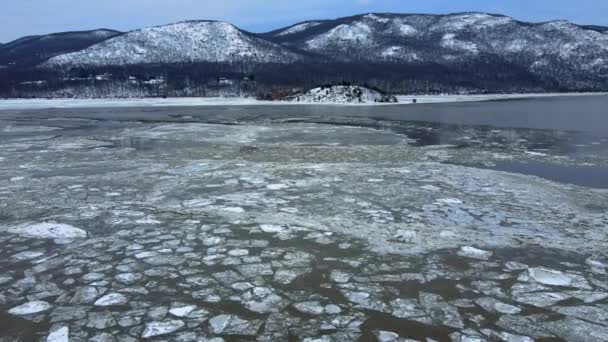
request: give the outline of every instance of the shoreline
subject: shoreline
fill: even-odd
[[[420,104],[475,102],[484,102],[491,101],[559,97],[606,96],[608,92],[600,92],[596,93],[538,93],[504,94],[462,95],[395,95],[398,99],[399,103],[333,103],[311,102],[263,101],[252,98],[232,97],[185,97],[163,98],[115,98],[93,99],[67,99],[63,98],[45,99],[0,99],[0,110],[41,109],[84,108],[93,108],[106,107],[110,108],[133,107],[197,107],[220,106],[291,106],[306,105],[329,106],[383,106],[412,105],[414,98]]]

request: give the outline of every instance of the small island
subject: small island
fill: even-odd
[[[285,97],[283,100],[286,101],[306,103],[329,103],[333,104],[354,103],[398,103],[397,97],[385,93],[379,89],[362,86],[352,85],[325,85],[325,86],[314,88],[302,93]]]

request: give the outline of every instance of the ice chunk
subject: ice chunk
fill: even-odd
[[[113,317],[111,313],[107,312],[89,312],[88,315],[88,321],[86,325],[87,327],[96,329],[101,330],[116,326],[116,322]]]
[[[236,257],[246,256],[249,255],[249,251],[246,249],[235,249],[228,252],[228,255]]]
[[[573,297],[581,300],[585,302],[586,303],[592,303],[604,300],[604,299],[608,298],[608,293],[604,292],[584,291],[576,290],[578,291],[570,291],[564,292],[567,294]]]
[[[46,341],[47,342],[69,342],[69,328],[67,327],[59,327],[61,328],[55,330],[48,335]]]
[[[324,309],[326,313],[331,314],[338,314],[342,312],[342,310],[339,306],[332,304],[328,305]]]
[[[10,314],[19,316],[35,314],[47,311],[47,310],[51,309],[51,305],[49,303],[42,301],[32,301],[13,308],[8,311]]]
[[[22,261],[33,260],[45,254],[43,252],[31,251],[24,251],[19,253],[18,253],[11,256],[12,258],[18,260],[18,261]]]
[[[518,302],[531,305],[542,308],[551,306],[557,303],[571,298],[571,296],[562,293],[550,292],[531,292],[529,293],[514,294],[516,295],[512,298]]]
[[[493,252],[483,250],[468,246],[463,246],[457,254],[462,257],[464,257],[481,260],[488,260],[493,254]]]
[[[86,286],[88,287],[83,287],[77,290],[74,295],[70,302],[76,304],[88,304],[93,302],[97,298],[105,292],[105,290],[100,289],[90,286]]]
[[[232,317],[231,315],[221,315],[212,318],[209,320],[209,324],[212,332],[215,334],[221,334],[231,321]]]
[[[238,282],[231,285],[232,288],[239,291],[243,291],[248,290],[254,287],[254,285],[248,282]]]
[[[87,231],[66,224],[50,223],[37,223],[35,224],[31,224],[14,227],[9,229],[9,232],[28,237],[50,239],[70,239],[87,238]]]
[[[568,317],[562,320],[543,322],[541,326],[545,329],[553,333],[564,340],[568,341],[589,342],[608,341],[608,327],[587,322],[583,320]]]
[[[296,310],[302,313],[308,314],[313,316],[320,315],[324,312],[324,307],[320,302],[316,301],[312,301],[310,302],[305,302],[297,303],[293,305]]]
[[[512,271],[525,270],[529,268],[527,265],[517,262],[511,261],[505,264],[505,266],[507,270]]]
[[[367,303],[371,295],[369,293],[361,292],[345,292],[345,297],[350,301],[354,303],[360,304],[364,304]]]
[[[515,306],[504,303],[492,298],[481,298],[476,300],[476,303],[484,309],[489,312],[493,312],[505,314],[519,314],[522,310]]]
[[[116,293],[111,293],[109,294],[104,296],[97,300],[94,304],[96,306],[104,307],[111,306],[116,306],[123,305],[127,304],[128,300],[124,295]]]
[[[581,276],[570,274],[565,273],[555,270],[547,268],[541,267],[528,269],[527,275],[529,279],[533,279],[537,282],[545,285],[556,286],[574,287],[591,290],[591,288],[585,279]],[[521,280],[526,280],[524,276]]]
[[[377,331],[373,333],[377,336],[376,337],[379,342],[389,342],[398,341],[399,337],[400,336],[396,333],[388,331]]]
[[[389,302],[392,309],[392,315],[399,318],[407,319],[409,318],[426,316],[426,313],[420,305],[416,299],[407,299],[399,298]]]
[[[279,283],[285,285],[292,283],[296,278],[300,276],[300,273],[292,270],[278,270],[274,275],[274,281]]]
[[[229,335],[256,336],[263,322],[258,320],[251,321],[247,321],[233,315],[224,315],[214,317],[209,320],[209,323],[212,333],[219,335]]]
[[[339,283],[346,283],[350,280],[351,276],[351,275],[345,272],[334,270],[336,271],[332,271],[330,275],[330,279],[334,282]]]
[[[119,274],[115,276],[115,279],[119,282],[123,284],[128,285],[132,284],[142,279],[144,277],[140,274],[134,273],[122,273],[124,274]]]
[[[261,230],[266,233],[278,233],[282,232],[286,230],[283,226],[277,225],[267,224],[263,224],[259,226]]]
[[[244,209],[240,207],[226,207],[222,208],[222,210],[227,212],[236,214],[240,214],[245,212],[245,209]]]
[[[89,339],[89,342],[116,342],[116,340],[112,334],[103,332],[105,333],[100,333],[96,335]],[[125,340],[128,341],[130,340]]]
[[[555,310],[556,311],[563,315],[568,316],[579,318],[587,321],[604,325],[608,325],[608,311],[601,308],[590,306],[575,306],[567,307],[556,307]]]
[[[285,184],[281,184],[280,183],[276,184],[270,184],[266,186],[267,189],[272,190],[281,190],[289,188],[289,186]]]
[[[0,275],[0,285],[6,284],[7,283],[13,281],[13,278],[9,276],[5,275]]]
[[[184,327],[186,325],[180,320],[166,320],[168,321],[156,322],[151,322],[146,324],[143,332],[141,336],[142,338],[146,339],[173,333]]]
[[[461,204],[463,203],[461,200],[453,198],[446,198],[442,199],[438,199],[435,203],[449,205]]]
[[[244,295],[243,296],[244,301],[244,306],[251,311],[259,313],[263,313],[278,312],[288,305],[288,302],[283,298],[275,293],[272,289],[259,287],[257,287],[252,290]]]
[[[502,332],[497,336],[502,340],[500,341],[511,342],[535,342],[533,341],[535,340],[530,337],[518,335],[511,334],[506,332]]]
[[[412,230],[398,230],[395,238],[400,241],[406,243],[414,243],[418,235],[416,231]]]
[[[185,306],[173,308],[174,309],[169,310],[169,313],[177,317],[181,318],[186,317],[192,313],[196,308],[196,306],[192,305],[188,306]]]
[[[464,328],[464,324],[457,309],[445,302],[441,296],[434,294],[421,292],[420,295],[420,303],[431,318],[438,323],[450,327],[460,329]]]

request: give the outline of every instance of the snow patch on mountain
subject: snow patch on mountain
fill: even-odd
[[[436,25],[434,25],[431,29],[435,31],[461,31],[467,29],[473,29],[477,30],[495,27],[501,25],[505,25],[514,21],[510,17],[498,16],[482,13],[463,13],[461,14],[443,16]]]
[[[312,89],[302,94],[291,97],[285,100],[290,101],[304,103],[320,103],[341,104],[348,103],[352,104],[361,103],[361,104],[370,103],[397,102],[397,98],[393,96],[387,96],[378,91],[359,86],[332,86],[330,87],[321,87]]]
[[[281,31],[274,36],[285,36],[301,32],[321,24],[320,22],[306,22],[304,23],[298,24]]]
[[[355,22],[351,24],[341,24],[327,32],[316,37],[306,43],[310,49],[321,49],[331,45],[339,44],[344,41],[352,43],[366,43],[372,40],[372,29],[368,24],[361,22]]]
[[[364,16],[365,19],[376,21],[380,23],[386,23],[390,22],[390,19],[376,15],[376,14],[371,13]]]
[[[452,33],[449,33],[444,35],[440,43],[441,47],[448,49],[454,50],[458,50],[474,54],[480,53],[479,52],[477,45],[471,42],[456,39],[456,35]]]
[[[229,23],[209,21],[197,21],[193,22],[183,22],[133,31],[92,46],[82,51],[58,56],[49,60],[45,65],[50,66],[73,65],[119,65],[161,63],[194,62],[273,62],[284,63],[298,60],[298,56],[282,47],[264,40],[250,36]]]
[[[382,57],[389,59],[399,59],[412,62],[414,61],[421,60],[418,54],[414,52],[410,51],[404,47],[400,46],[390,46],[382,51]]]

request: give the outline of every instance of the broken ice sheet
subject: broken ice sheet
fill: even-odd
[[[529,268],[526,273],[519,277],[519,280],[523,281],[532,280],[545,285],[568,287],[574,287],[587,290],[592,290],[586,279],[580,275],[570,274],[555,270],[543,267],[539,267],[537,268]]]
[[[9,232],[16,234],[34,238],[53,239],[79,239],[87,237],[87,232],[84,230],[67,224],[51,223],[35,223],[33,224],[28,224],[9,228]]]
[[[523,176],[429,161],[429,154],[409,146],[360,146],[339,127],[324,125],[328,136],[350,141],[345,146],[276,143],[276,127],[307,135],[299,127],[274,123],[263,126],[264,137],[246,134],[248,124],[189,126],[185,137],[184,126],[141,123],[133,124],[131,133],[138,136],[159,134],[179,139],[203,139],[213,143],[162,150],[112,149],[80,151],[76,149],[31,154],[27,160],[0,147],[2,156],[11,161],[0,168],[0,210],[11,214],[0,235],[6,262],[0,272],[0,304],[7,310],[40,299],[53,307],[34,315],[38,321],[48,319],[52,326],[41,325],[45,336],[66,327],[74,340],[134,341],[142,339],[182,341],[246,337],[268,341],[288,339],[350,341],[366,337],[403,341],[389,326],[375,327],[365,323],[379,315],[426,326],[439,341],[451,338],[527,341],[531,338],[568,336],[580,320],[600,334],[606,308],[606,257],[601,244],[607,215],[586,207],[587,202],[606,203],[606,194]],[[78,229],[63,247],[46,240],[65,235],[61,230],[27,236],[7,229],[41,224],[68,224]],[[217,132],[245,134],[258,150],[247,153],[225,135],[214,141]],[[441,159],[460,153],[471,158],[471,150],[442,148]],[[366,128],[369,137],[386,132]],[[571,234],[572,226],[580,226],[584,234]],[[85,146],[82,140],[74,139],[72,147]],[[589,251],[572,257],[563,250],[574,252]],[[321,127],[306,128],[318,132]]]
[[[254,336],[257,334],[263,322],[259,320],[248,321],[240,318],[237,316],[224,314],[224,315],[215,316],[209,320],[209,325],[212,333],[219,335],[231,335]]]
[[[143,332],[142,333],[141,337],[145,339],[161,336],[173,333],[177,331],[185,326],[184,322],[180,320],[166,320],[168,321],[154,322],[150,322],[146,324]]]
[[[493,254],[492,252],[483,250],[476,248],[468,246],[464,246],[466,247],[462,247],[458,253],[459,256],[475,259],[484,260],[488,260]]]
[[[12,308],[8,310],[8,314],[9,313],[13,315],[22,316],[36,314],[50,310],[53,307],[49,303],[42,301],[32,301]]]
[[[110,293],[98,299],[94,304],[96,306],[103,307],[124,305],[128,303],[128,299],[123,295],[118,293]]]

